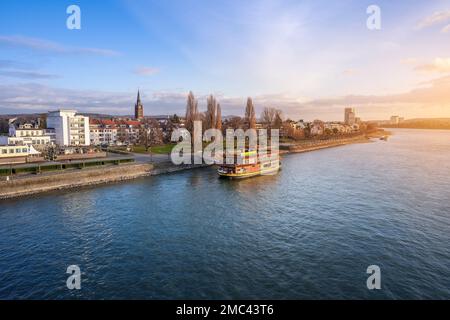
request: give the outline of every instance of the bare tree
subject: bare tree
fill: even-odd
[[[207,110],[205,114],[206,128],[206,129],[215,128],[216,126],[216,120],[217,104],[216,100],[213,95],[210,95],[207,100]]]
[[[281,129],[283,122],[282,115],[282,111],[280,110],[275,110],[275,114],[273,122],[273,128],[277,129]]]
[[[143,146],[144,146],[146,152],[147,151],[150,146],[149,131],[149,129],[143,125],[139,128],[139,130],[138,143]]]
[[[194,126],[194,121],[198,120],[199,116],[198,111],[198,101],[195,99],[194,94],[190,91],[188,96],[186,110],[186,129],[190,132],[192,133]]]
[[[139,144],[144,146],[147,152],[151,146],[159,145],[164,142],[164,136],[163,131],[159,122],[155,119],[147,119],[140,127],[139,132],[139,136],[138,140]]]
[[[242,127],[242,125],[243,121],[241,117],[236,116],[226,120],[225,123],[225,128],[228,129],[238,129]]]
[[[221,108],[220,104],[217,104],[216,117],[216,129],[222,130],[222,123]]]
[[[55,145],[47,145],[44,150],[43,153],[45,160],[50,161],[54,161],[56,160],[59,153],[58,147]]]
[[[248,126],[248,128],[253,129],[257,128],[256,127],[256,122],[255,111],[253,103],[251,98],[250,97],[247,99],[247,103],[245,113],[245,121]]]
[[[269,108],[265,107],[261,115],[261,118],[266,127],[270,129],[272,126],[273,125],[276,113],[276,109],[272,108]]]
[[[157,120],[153,119],[152,118],[149,122],[149,129],[148,134],[149,132],[149,138],[150,146],[159,145],[163,143],[164,137],[160,124]]]

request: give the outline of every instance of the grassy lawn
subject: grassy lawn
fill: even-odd
[[[174,144],[166,144],[164,145],[156,146],[152,146],[150,149],[153,154],[169,154],[174,146]],[[145,146],[138,145],[140,146],[138,146],[133,146],[133,150],[131,151],[138,153],[150,153],[145,151]]]

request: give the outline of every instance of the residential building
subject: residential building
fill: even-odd
[[[47,116],[47,127],[54,130],[56,144],[63,146],[86,146],[90,145],[89,117],[78,115],[75,110],[59,110],[57,111],[49,112]]]
[[[52,136],[50,130],[40,128],[39,122],[35,122],[31,121],[22,123],[14,119],[9,122],[9,136],[0,136],[0,145],[16,145],[29,146],[33,145],[37,148],[41,148],[52,143]]]
[[[90,119],[90,140],[92,145],[118,145],[118,126],[114,120],[106,119]]]
[[[140,131],[141,127],[141,122],[139,121],[127,120],[123,120],[118,122],[117,141],[124,144],[137,144],[139,140]]]
[[[350,125],[356,124],[355,123],[356,119],[356,115],[355,110],[354,108],[345,108],[345,118],[344,120],[345,124]]]
[[[391,116],[390,120],[390,124],[394,125],[398,125],[400,121],[400,117],[398,116]]]

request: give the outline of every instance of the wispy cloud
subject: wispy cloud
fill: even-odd
[[[442,31],[440,32],[445,33],[450,33],[450,24],[449,24],[440,30]]]
[[[55,87],[34,83],[28,83],[24,84],[10,84],[0,85],[0,109],[2,113],[44,112],[59,108],[74,108],[84,112],[94,112],[116,114],[121,114],[131,113],[131,108],[132,102],[135,98],[134,94],[117,93],[89,90],[75,90]]]
[[[45,79],[52,79],[59,78],[61,77],[56,75],[40,72],[35,70],[36,68],[28,63],[24,63],[19,61],[11,60],[0,60],[0,77],[4,77],[24,79],[32,80]]]
[[[29,64],[13,60],[4,60],[0,59],[0,68],[14,68],[23,69],[30,68],[30,66]]]
[[[10,36],[0,35],[0,45],[8,46],[13,47],[25,48],[45,52],[49,52],[63,54],[87,54],[105,56],[116,56],[121,54],[117,51],[105,49],[82,47],[74,47],[68,46],[55,42],[43,39],[20,36]]]
[[[136,68],[134,71],[135,74],[142,76],[149,76],[154,75],[160,72],[160,69],[158,68],[150,67],[146,67],[143,66]]]
[[[415,108],[419,107],[428,112],[437,107],[446,110],[448,117],[448,108],[450,105],[450,76],[446,76],[426,82],[419,87],[404,93],[388,95],[350,95],[341,97],[325,99],[316,99],[303,104],[303,109],[314,108],[326,109],[334,106],[340,108],[350,105],[360,108],[369,108],[373,114],[383,108],[391,110],[395,107],[399,107],[403,108],[403,112],[409,112],[413,113]]]
[[[43,79],[53,79],[60,78],[60,76],[49,74],[31,71],[15,70],[0,70],[0,77],[8,77],[15,78],[32,80]]]
[[[281,109],[287,117],[294,119],[304,119],[311,120],[318,118],[325,120],[340,120],[343,115],[343,108],[347,106],[355,106],[361,116],[365,119],[385,118],[387,114],[401,114],[408,117],[439,115],[450,117],[450,76],[446,76],[423,83],[415,89],[402,93],[386,95],[349,95],[338,97],[315,99],[300,98],[286,94],[273,94],[253,96],[258,115],[264,107],[275,107]],[[47,86],[33,83],[28,84],[0,85],[0,113],[44,112],[58,108],[72,108],[85,112],[125,115],[132,113],[135,99],[135,92],[112,92],[88,90],[74,90]],[[141,91],[143,104],[147,114],[176,114],[183,115],[185,110],[187,92],[160,91],[149,94]],[[246,97],[234,96],[228,96],[217,93],[224,115],[235,115],[242,116],[244,112]],[[199,103],[200,110],[206,110],[206,93],[196,93]]]
[[[450,58],[435,58],[433,62],[431,63],[420,65],[415,68],[415,70],[422,72],[433,73],[445,73],[450,72]]]
[[[419,22],[416,27],[418,29],[422,29],[434,26],[443,23],[450,21],[450,10],[446,10],[448,11],[438,11],[427,17],[426,17]]]

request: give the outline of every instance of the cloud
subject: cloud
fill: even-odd
[[[121,54],[116,51],[104,49],[95,48],[77,47],[72,47],[63,45],[59,43],[42,39],[20,36],[0,36],[0,45],[3,45],[12,47],[25,48],[43,52],[49,52],[61,54],[85,54],[105,56],[117,56]]]
[[[0,60],[0,77],[4,77],[24,79],[32,80],[43,79],[51,79],[60,78],[59,76],[35,71],[35,67],[29,64],[13,60]]]
[[[53,79],[60,78],[59,76],[51,74],[47,74],[43,73],[30,71],[14,70],[0,70],[0,77],[7,77],[23,79],[35,80],[40,79]]]
[[[26,83],[24,84],[0,84],[0,113],[31,113],[44,112],[61,108],[66,108],[75,109],[82,112],[112,114],[113,115],[131,115],[134,111],[134,105],[136,97],[136,92],[113,92],[90,90],[78,90],[54,87],[35,83]],[[145,91],[141,90],[141,97],[147,114],[167,114],[184,112],[186,94],[179,95],[179,99],[170,101],[164,99],[160,100],[157,96],[153,97],[145,94]]]
[[[440,32],[445,33],[450,33],[450,24],[449,24],[440,30],[442,31]]]
[[[359,115],[366,119],[384,119],[393,114],[400,114],[407,117],[430,117],[443,116],[450,117],[450,76],[445,76],[421,84],[415,89],[402,93],[386,95],[350,95],[326,98],[312,99],[301,98],[284,93],[254,96],[253,99],[258,116],[264,107],[274,107],[282,110],[287,118],[311,120],[317,118],[325,120],[338,120],[343,118],[343,108],[347,106],[356,107]],[[132,115],[136,96],[136,92],[111,92],[88,90],[76,90],[52,87],[33,83],[12,85],[0,85],[0,113],[26,113],[43,112],[60,108],[72,108],[81,112],[100,113],[115,115]],[[175,114],[183,115],[185,111],[187,92],[159,91],[149,94],[141,89],[141,96],[146,115]],[[232,97],[219,93],[215,93],[222,107],[223,115],[234,115],[243,116],[247,97],[236,96]],[[194,92],[199,101],[199,109],[203,112],[206,108],[206,100],[207,94]]]
[[[436,105],[444,106],[450,115],[450,76],[446,76],[423,83],[421,86],[410,91],[403,93],[388,95],[350,95],[341,97],[326,99],[316,99],[303,104],[304,107],[327,108],[333,106],[337,107],[350,106],[369,107],[374,108],[386,106],[391,107],[395,105],[404,107],[420,105],[427,107],[430,107]]]
[[[416,29],[422,29],[426,28],[449,21],[450,21],[450,10],[446,11],[438,11],[427,17],[422,20],[417,24]]]
[[[158,68],[150,67],[139,67],[133,72],[136,74],[142,76],[149,76],[157,74],[160,70]]]
[[[101,113],[117,115],[129,115],[133,113],[136,96],[136,92],[110,92],[90,90],[76,90],[54,87],[33,83],[19,84],[0,85],[0,113],[26,113],[43,112],[60,108],[72,108],[82,112]],[[144,105],[145,114],[184,114],[188,92],[183,90],[177,91],[158,91],[148,94],[145,90],[141,90],[141,98]],[[306,100],[283,94],[267,94],[253,97],[258,113],[265,107],[274,107],[284,109],[291,109],[299,106],[299,103]],[[219,93],[213,93],[218,99],[224,115],[243,115],[247,97],[232,97]],[[206,110],[207,93],[194,93],[199,102],[200,111]]]
[[[26,63],[19,62],[14,60],[4,60],[0,59],[0,67],[1,69],[5,68],[9,69],[10,68],[14,68],[23,69],[30,68],[30,65]]]
[[[437,57],[439,58],[435,58],[433,62],[428,64],[418,65],[420,66],[415,67],[415,70],[423,72],[432,73],[445,73],[450,72],[450,58],[441,58]]]

